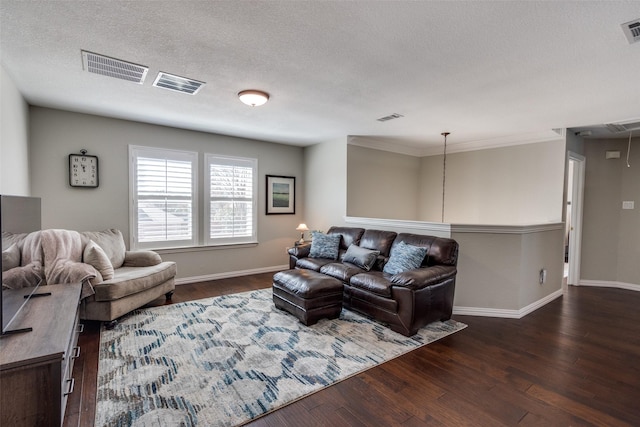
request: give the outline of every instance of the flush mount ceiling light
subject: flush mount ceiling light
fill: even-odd
[[[262,105],[266,103],[269,99],[269,94],[265,92],[256,90],[245,90],[238,93],[239,99],[245,104],[253,107]]]

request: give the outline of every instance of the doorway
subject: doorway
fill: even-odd
[[[585,166],[585,157],[569,151],[568,156],[567,197],[567,203],[565,217],[566,230],[565,231],[565,268],[566,284],[575,286],[579,285],[580,277],[580,264],[582,221],[584,190]]]

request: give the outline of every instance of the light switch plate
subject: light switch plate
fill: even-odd
[[[633,210],[634,208],[634,201],[623,201],[622,204],[622,209],[628,209]]]

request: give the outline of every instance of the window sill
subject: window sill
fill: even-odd
[[[251,242],[247,243],[241,243],[229,244],[201,246],[185,247],[167,248],[151,249],[161,255],[164,254],[182,253],[191,252],[196,252],[216,250],[235,249],[241,248],[256,247],[258,244],[258,242]]]

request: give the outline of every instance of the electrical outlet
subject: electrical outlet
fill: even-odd
[[[622,204],[622,209],[634,210],[634,201],[623,201]]]
[[[546,283],[547,274],[547,270],[543,268],[543,269],[540,270],[539,275],[539,284],[541,285]]]

